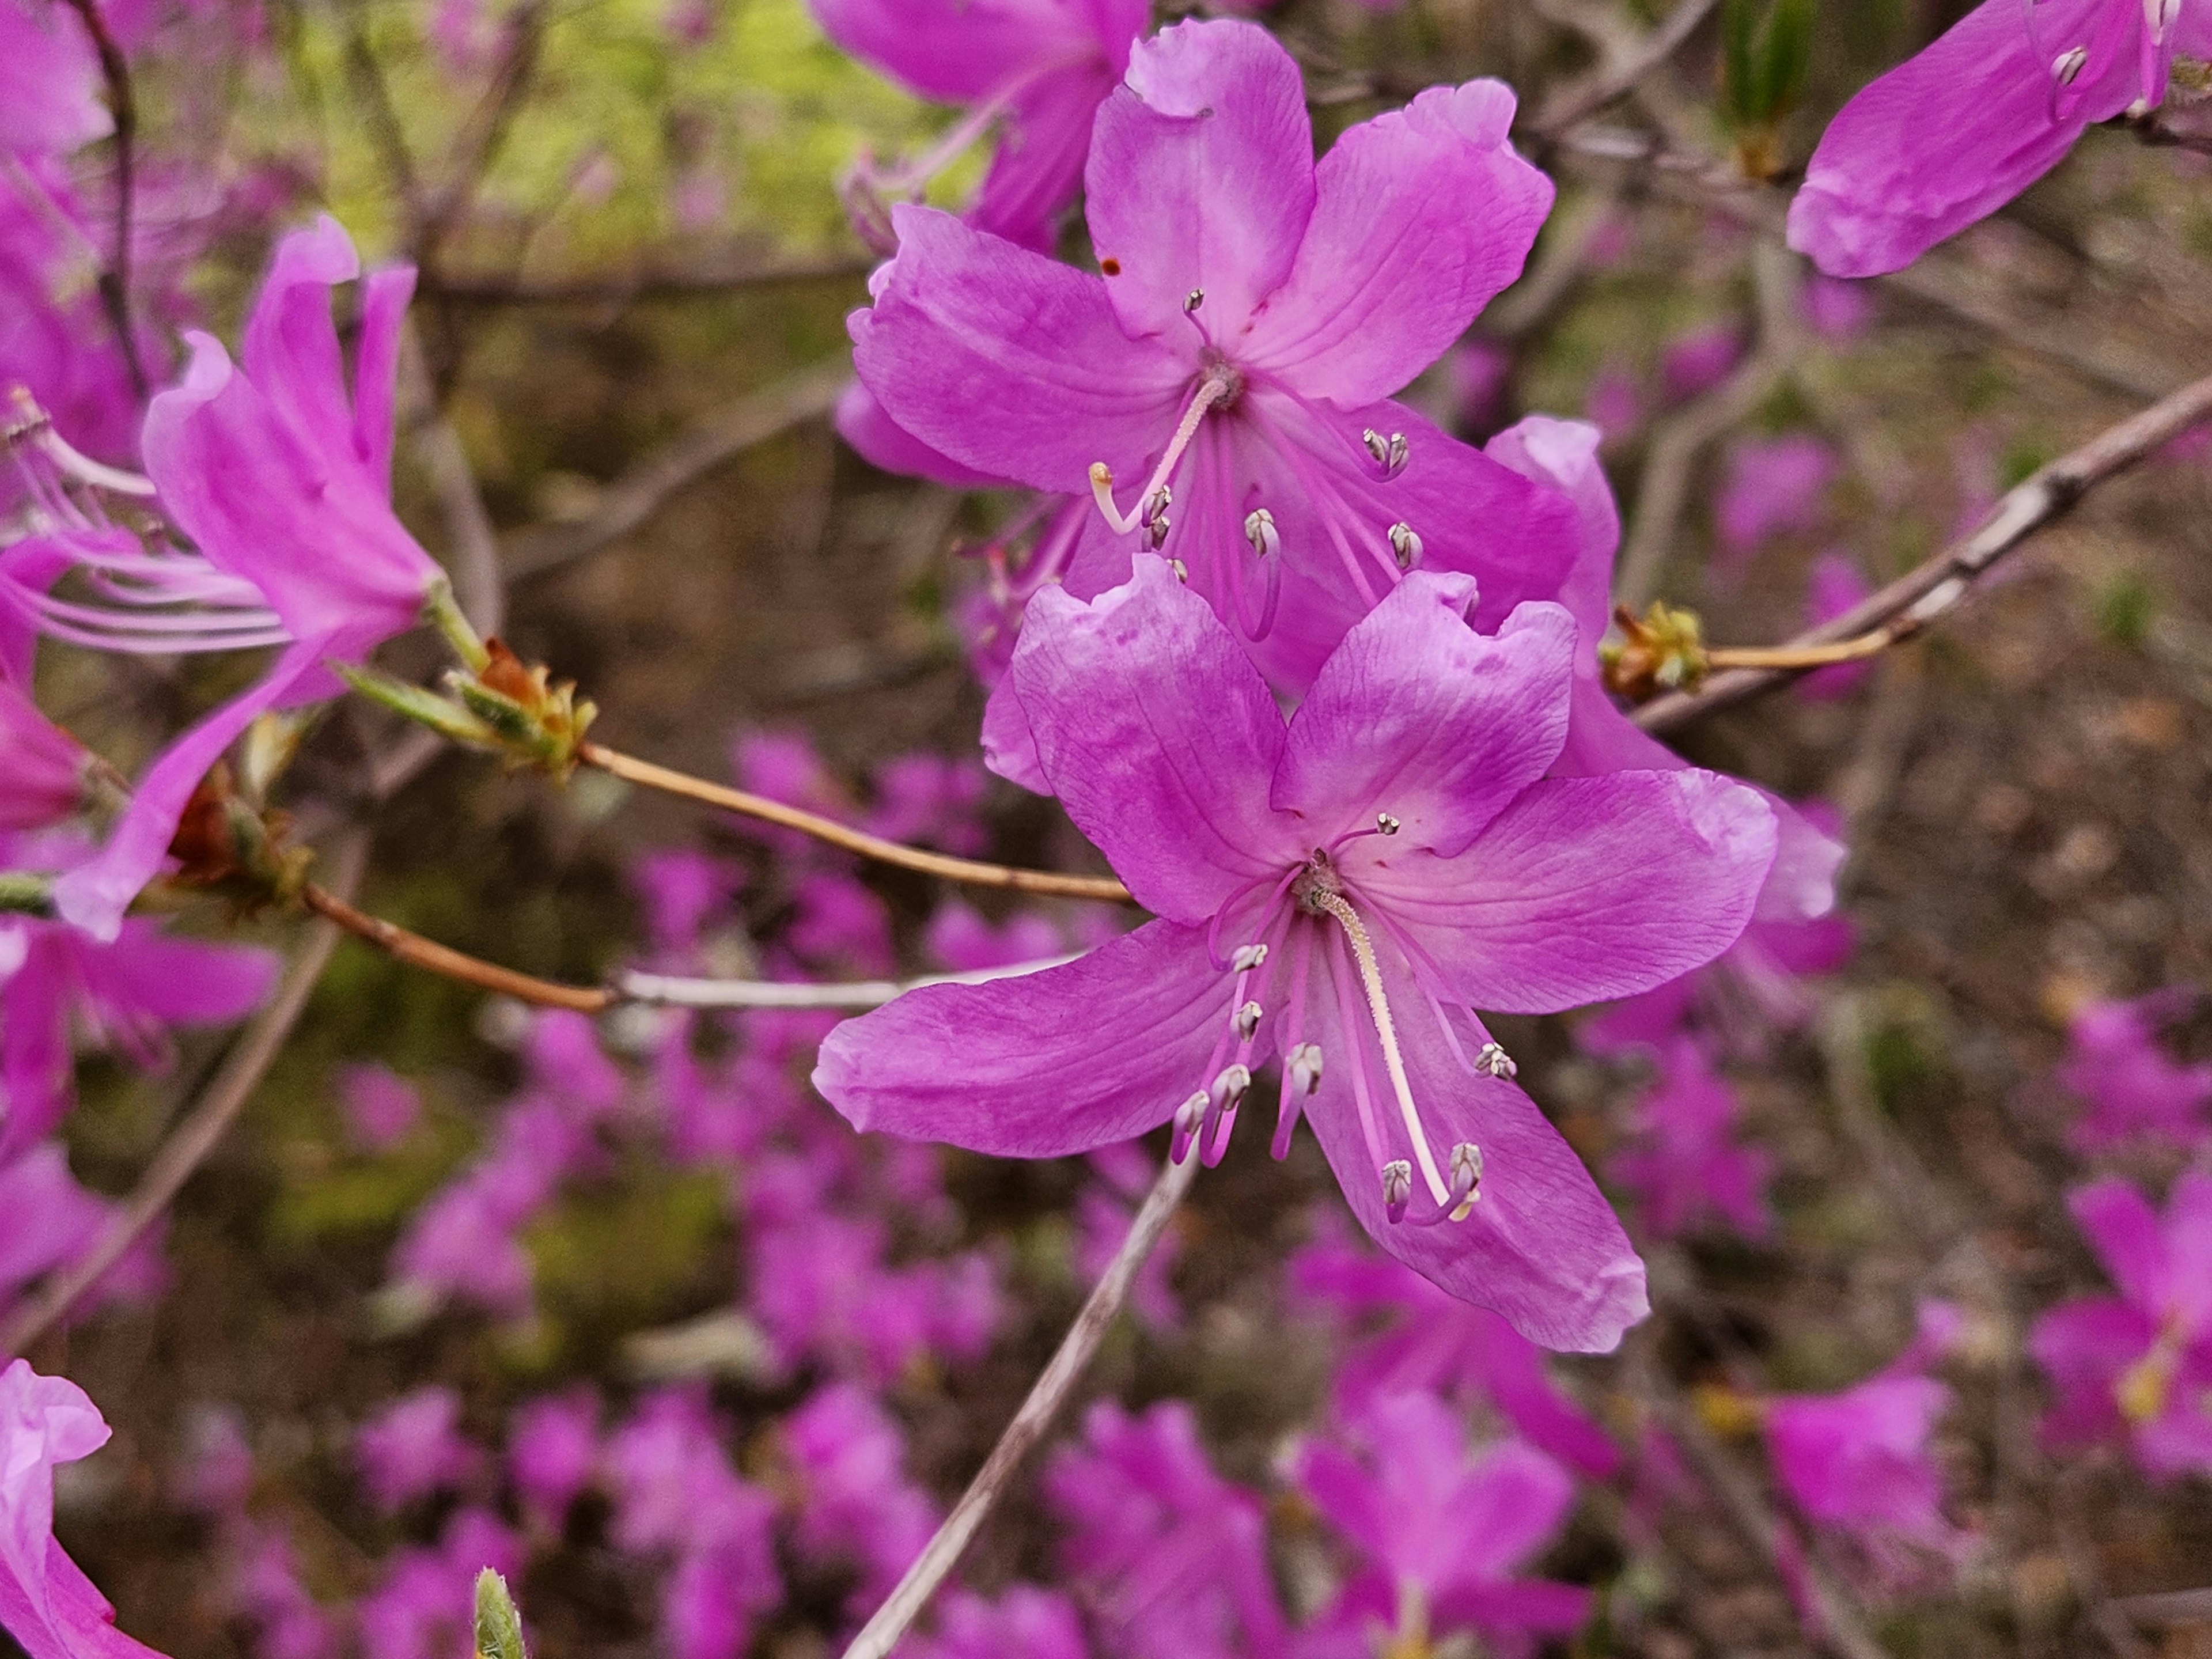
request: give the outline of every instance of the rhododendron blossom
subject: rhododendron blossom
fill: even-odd
[[[1277,1153],[1304,1110],[1362,1222],[1393,1255],[1550,1346],[1607,1349],[1646,1309],[1641,1266],[1585,1171],[1510,1079],[1514,1067],[1472,1012],[1545,1012],[1656,984],[1711,958],[1741,931],[1774,854],[1773,817],[1754,791],[1694,769],[1543,781],[1566,732],[1575,631],[1559,607],[1526,605],[1487,636],[1464,620],[1476,597],[1467,577],[1417,573],[1344,639],[1288,726],[1232,634],[1158,557],[1139,556],[1133,581],[1088,605],[1052,590],[1036,599],[1009,674],[1054,793],[1158,921],[1062,968],[981,986],[931,986],[837,1029],[823,1044],[815,1084],[855,1125],[1016,1157],[1054,1156],[1123,1140],[1172,1118],[1177,1153],[1222,1157],[1255,1066],[1279,1053],[1285,1076]]]

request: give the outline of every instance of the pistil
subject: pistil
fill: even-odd
[[[1139,496],[1135,508],[1128,514],[1121,514],[1113,496],[1113,472],[1104,462],[1094,462],[1088,471],[1093,495],[1103,515],[1117,533],[1127,533],[1141,525],[1148,525],[1165,508],[1170,482],[1210,408],[1234,396],[1241,386],[1238,376],[1224,364],[1209,368],[1200,381],[1163,457]]]

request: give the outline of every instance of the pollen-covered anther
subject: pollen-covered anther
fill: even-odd
[[[1209,1096],[1206,1091],[1199,1091],[1185,1100],[1176,1109],[1172,1117],[1172,1135],[1170,1154],[1173,1161],[1181,1162],[1204,1122],[1209,1104]]]
[[[1204,303],[1205,297],[1204,289],[1198,288],[1194,288],[1188,292],[1182,303],[1184,311],[1188,313],[1195,313]]]
[[[1173,501],[1172,487],[1164,483],[1145,498],[1140,515],[1142,522],[1149,526],[1158,519],[1164,515]]]
[[[1474,1066],[1478,1072],[1497,1079],[1510,1079],[1517,1076],[1517,1065],[1500,1045],[1494,1042],[1486,1042],[1474,1057]]]
[[[1255,1000],[1248,1000],[1237,1009],[1232,1017],[1232,1024],[1239,1037],[1248,1041],[1253,1036],[1263,1016],[1263,1007]]]
[[[1396,477],[1403,470],[1409,458],[1409,447],[1403,433],[1393,433],[1387,437],[1371,428],[1362,432],[1361,442],[1386,481]]]
[[[1291,1048],[1285,1057],[1284,1075],[1286,1087],[1292,1093],[1310,1096],[1318,1091],[1323,1074],[1323,1057],[1320,1045],[1311,1042],[1301,1042]]]
[[[2087,48],[2082,46],[2076,46],[2059,54],[2052,62],[2051,72],[2055,82],[2061,87],[2070,86],[2077,77],[2087,62]]]
[[[1268,957],[1268,947],[1263,941],[1239,946],[1231,958],[1231,970],[1240,973],[1251,971],[1264,964]]]
[[[1420,562],[1424,550],[1424,542],[1406,521],[1398,521],[1389,527],[1388,535],[1395,561],[1401,571],[1409,571]]]
[[[1465,1219],[1479,1199],[1483,1165],[1480,1147],[1474,1142],[1459,1142],[1451,1148],[1447,1168],[1453,1202],[1449,1207],[1449,1218],[1455,1222]]]
[[[1180,557],[1169,560],[1170,566],[1175,577],[1178,583],[1187,585],[1188,580],[1188,568]]]
[[[1383,1201],[1388,1218],[1393,1224],[1402,1221],[1409,1206],[1412,1194],[1413,1168],[1409,1160],[1395,1159],[1385,1164],[1380,1171]]]
[[[1272,513],[1265,507],[1255,508],[1246,516],[1243,526],[1245,537],[1257,555],[1264,557],[1279,552],[1280,538]]]
[[[1171,521],[1168,515],[1163,512],[1152,518],[1147,525],[1149,544],[1155,552],[1163,546],[1171,528]]]
[[[1386,811],[1378,813],[1376,820],[1376,831],[1386,837],[1397,835],[1401,828],[1401,821],[1394,815]]]
[[[1253,1078],[1249,1068],[1240,1063],[1225,1066],[1214,1079],[1210,1091],[1211,1099],[1224,1111],[1233,1110],[1249,1091]]]

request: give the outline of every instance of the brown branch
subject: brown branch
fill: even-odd
[[[341,935],[333,926],[313,928],[295,951],[278,992],[231,1052],[189,1116],[161,1145],[118,1215],[88,1253],[50,1279],[0,1325],[0,1354],[20,1355],[49,1330],[113,1267],[167,1207],[221,1139],[258,1086],[306,1007]],[[360,880],[367,861],[368,836],[358,830],[349,834],[336,853],[337,885],[349,889]]]
[[[1632,48],[1608,52],[1613,61],[1595,70],[1580,86],[1571,86],[1548,100],[1532,126],[1534,134],[1548,137],[1564,132],[1614,100],[1629,93],[1680,48],[1714,9],[1717,0],[1679,0],[1661,25]]]
[[[2141,463],[2182,432],[2212,416],[2212,375],[2208,375],[2101,433],[2083,446],[2048,465],[2006,495],[1984,526],[1831,621],[1787,642],[1793,648],[1878,639],[1882,648],[1910,639],[1960,604],[1990,568],[2038,532],[2069,512],[2091,489]],[[1669,732],[1710,712],[1735,705],[1796,678],[1802,667],[1738,667],[1713,675],[1695,692],[1669,694],[1638,709],[1634,719],[1647,732]]]
[[[111,111],[116,173],[116,207],[112,253],[97,280],[99,292],[122,351],[136,397],[143,403],[150,388],[133,325],[131,296],[137,112],[134,87],[128,62],[96,0],[66,0],[89,33],[102,70]]]
[[[1127,902],[1130,892],[1118,880],[1015,867],[928,852],[885,839],[776,800],[706,781],[588,742],[577,746],[578,762],[628,781],[798,831],[862,857],[961,884],[1036,895]]]
[[[301,896],[306,907],[344,931],[374,945],[405,964],[531,1004],[587,1013],[601,1012],[619,1000],[615,992],[604,988],[575,986],[543,979],[489,963],[428,939],[384,919],[363,912],[334,892],[310,883]]]
[[[447,239],[465,218],[477,192],[501,151],[533,77],[543,37],[544,7],[541,0],[526,0],[507,21],[506,49],[492,80],[457,140],[446,184],[423,204],[415,228],[412,253],[424,272],[425,287],[441,294],[444,287],[436,268]]]

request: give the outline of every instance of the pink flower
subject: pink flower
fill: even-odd
[[[120,1215],[122,1205],[80,1187],[69,1169],[65,1150],[58,1140],[32,1147],[0,1167],[0,1295],[9,1296],[46,1273],[76,1262],[106,1237]],[[92,1294],[77,1305],[80,1315],[112,1298],[143,1299],[164,1287],[158,1230],[142,1239],[100,1279]]]
[[[1660,379],[1664,395],[1668,403],[1685,402],[1713,387],[1727,378],[1742,356],[1744,343],[1740,330],[1732,324],[1715,324],[1680,335],[1666,345],[1660,356]]]
[[[354,1453],[363,1483],[376,1507],[389,1514],[431,1492],[459,1486],[472,1478],[483,1466],[483,1451],[458,1432],[461,1401],[453,1389],[427,1385],[394,1400],[355,1431]]]
[[[2173,56],[2212,56],[2212,4],[2197,0],[1984,0],[1932,45],[1860,91],[1838,113],[1819,143],[1788,217],[1788,243],[1832,276],[1864,277],[1900,270],[1931,246],[2001,207],[2062,160],[2084,130],[2137,104],[2154,107],[2163,100]]]
[[[544,1529],[557,1534],[574,1499],[590,1485],[599,1457],[598,1396],[587,1384],[560,1395],[539,1396],[525,1402],[513,1415],[507,1439],[507,1455],[510,1476],[529,1513]]]
[[[384,1066],[371,1064],[355,1064],[341,1067],[334,1079],[351,1140],[359,1149],[372,1152],[384,1151],[409,1134],[421,1116],[421,1098],[416,1088]]]
[[[1429,1652],[1428,1643],[1470,1630],[1506,1651],[1529,1652],[1534,1637],[1571,1635],[1588,1615],[1591,1594],[1579,1587],[1514,1576],[1557,1535],[1574,1503],[1574,1483],[1563,1468],[1530,1447],[1508,1440],[1471,1455],[1461,1419],[1434,1395],[1415,1393],[1376,1399],[1351,1430],[1352,1446],[1310,1440],[1297,1453],[1292,1476],[1322,1516],[1358,1553],[1364,1563],[1300,1642],[1301,1656],[1327,1659],[1397,1650],[1387,1638],[1394,1635],[1407,1652]]]
[[[1774,1218],[1762,1191],[1771,1173],[1772,1158],[1762,1149],[1739,1146],[1734,1137],[1739,1105],[1729,1081],[1711,1069],[1698,1043],[1679,1037],[1668,1048],[1658,1078],[1638,1109],[1638,1146],[1615,1158],[1613,1172],[1639,1198],[1645,1224],[1656,1238],[1676,1237],[1705,1217],[1721,1220],[1750,1240],[1764,1241],[1773,1234]]]
[[[1873,590],[1849,554],[1832,550],[1818,556],[1812,566],[1803,618],[1808,628],[1820,626],[1848,612],[1869,596]],[[1829,701],[1850,695],[1874,676],[1879,665],[1871,660],[1837,664],[1807,675],[1796,683],[1797,693],[1814,701]]]
[[[981,986],[929,986],[834,1030],[823,1045],[815,1085],[856,1126],[1012,1157],[1051,1157],[1126,1140],[1172,1118],[1178,1156],[1195,1141],[1209,1164],[1222,1157],[1254,1068],[1279,1052],[1288,1077],[1276,1152],[1304,1109],[1356,1213],[1387,1250],[1550,1346],[1606,1349],[1646,1310],[1641,1267],[1588,1176],[1524,1094],[1471,1010],[1540,1012],[1661,983],[1717,955],[1741,931],[1773,854],[1772,815],[1753,791],[1692,769],[1541,781],[1566,735],[1575,634],[1559,606],[1523,606],[1492,637],[1468,625],[1474,584],[1463,576],[1415,573],[1345,637],[1288,726],[1235,636],[1159,558],[1140,556],[1132,581],[1087,605],[1056,591],[1036,596],[1006,682],[1035,736],[1039,767],[1073,817],[1158,920],[1062,967]]]
[[[40,5],[35,0],[0,0],[0,149],[30,156],[63,156],[108,134],[113,121],[101,99],[102,78],[97,55],[79,17],[67,9]]]
[[[1154,1176],[1151,1161],[1134,1143],[1094,1150],[1088,1160],[1097,1178],[1078,1194],[1075,1210],[1077,1270],[1086,1286],[1101,1279],[1129,1234],[1137,1209]],[[1172,1288],[1172,1275],[1181,1255],[1181,1237],[1171,1229],[1162,1236],[1139,1267],[1129,1296],[1129,1309],[1154,1332],[1170,1333],[1181,1328],[1182,1312]]]
[[[1837,471],[1837,460],[1829,445],[1808,434],[1796,433],[1770,439],[1749,439],[1740,441],[1730,451],[1716,511],[1716,525],[1724,564],[1739,574],[1745,562],[1776,536],[1808,532],[1819,524],[1822,496]]]
[[[2069,1030],[2068,1054],[2057,1071],[2057,1081],[2084,1104],[2085,1112],[2069,1131],[2068,1142],[2076,1152],[2090,1154],[2145,1141],[2191,1149],[2203,1140],[2208,1127],[2205,1109],[2212,1100],[2212,1064],[2177,1065],[2158,1040],[2161,1026],[2186,1011],[2197,996],[2190,988],[2170,988],[2131,1001],[2089,1003],[2075,1014]]]
[[[91,1401],[71,1382],[35,1374],[25,1360],[15,1359],[0,1375],[0,1623],[31,1659],[161,1659],[161,1656],[114,1628],[114,1610],[54,1539],[53,1529],[54,1468],[84,1458],[106,1443],[112,1433]]]
[[[835,1383],[818,1391],[784,1422],[781,1434],[800,1491],[795,1537],[801,1550],[818,1560],[845,1561],[859,1566],[861,1574],[848,1599],[848,1611],[862,1617],[883,1600],[927,1542],[938,1522],[937,1507],[927,1494],[908,1480],[903,1471],[905,1440],[897,1425],[869,1395],[850,1383]]]
[[[898,428],[974,472],[1101,503],[1067,568],[1067,591],[1087,599],[1127,579],[1132,555],[1151,545],[1182,562],[1194,587],[1246,639],[1274,684],[1300,690],[1347,628],[1413,567],[1480,573],[1486,626],[1558,578],[1572,553],[1565,505],[1387,400],[1456,341],[1484,302],[1516,277],[1552,199],[1552,185],[1507,143],[1512,94],[1495,81],[1439,89],[1346,132],[1316,167],[1297,66],[1265,30],[1229,21],[1179,23],[1134,49],[1126,81],[1100,108],[1086,179],[1086,212],[1102,276],[1077,272],[924,208],[896,209],[900,252],[873,278],[874,306],[851,317],[858,376]],[[1033,786],[1018,741],[995,732],[986,741],[994,769]],[[994,719],[1018,715],[1000,692]]]
[[[2069,1206],[2120,1295],[2075,1300],[2044,1314],[2031,1333],[2028,1348],[2051,1377],[2059,1398],[2043,1427],[2046,1437],[2061,1446],[2124,1437],[2145,1472],[2163,1479],[2190,1471],[2212,1472],[2212,1176],[2191,1170],[2176,1181],[2163,1221],[2136,1189],[2117,1178],[2097,1182],[2070,1194]]]
[[[356,1612],[361,1647],[367,1659],[445,1659],[466,1651],[473,1626],[474,1583],[487,1565],[505,1575],[517,1574],[523,1560],[520,1542],[510,1530],[483,1510],[465,1509],[454,1515],[435,1547],[407,1547],[390,1557],[377,1586],[362,1600]]]
[[[72,738],[45,719],[25,693],[16,689],[0,670],[0,832],[42,829],[71,816],[83,801],[89,755]]]
[[[928,957],[949,970],[962,972],[1008,967],[1054,956],[1066,948],[1062,935],[1052,921],[1036,911],[1019,911],[996,926],[960,899],[947,899],[935,910],[925,932]]]
[[[1006,1589],[994,1603],[970,1591],[952,1589],[937,1597],[934,1632],[907,1638],[897,1650],[903,1659],[1090,1659],[1077,1607],[1062,1594],[1018,1583]]]
[[[1217,1474],[1199,1443],[1193,1413],[1186,1402],[1164,1400],[1134,1419],[1111,1401],[1094,1404],[1085,1420],[1083,1443],[1061,1447],[1048,1463],[1042,1482],[1046,1500],[1066,1529],[1060,1553],[1064,1569],[1099,1620],[1102,1650],[1130,1659],[1234,1659],[1281,1651],[1288,1635],[1268,1572],[1262,1509],[1255,1495]]]

